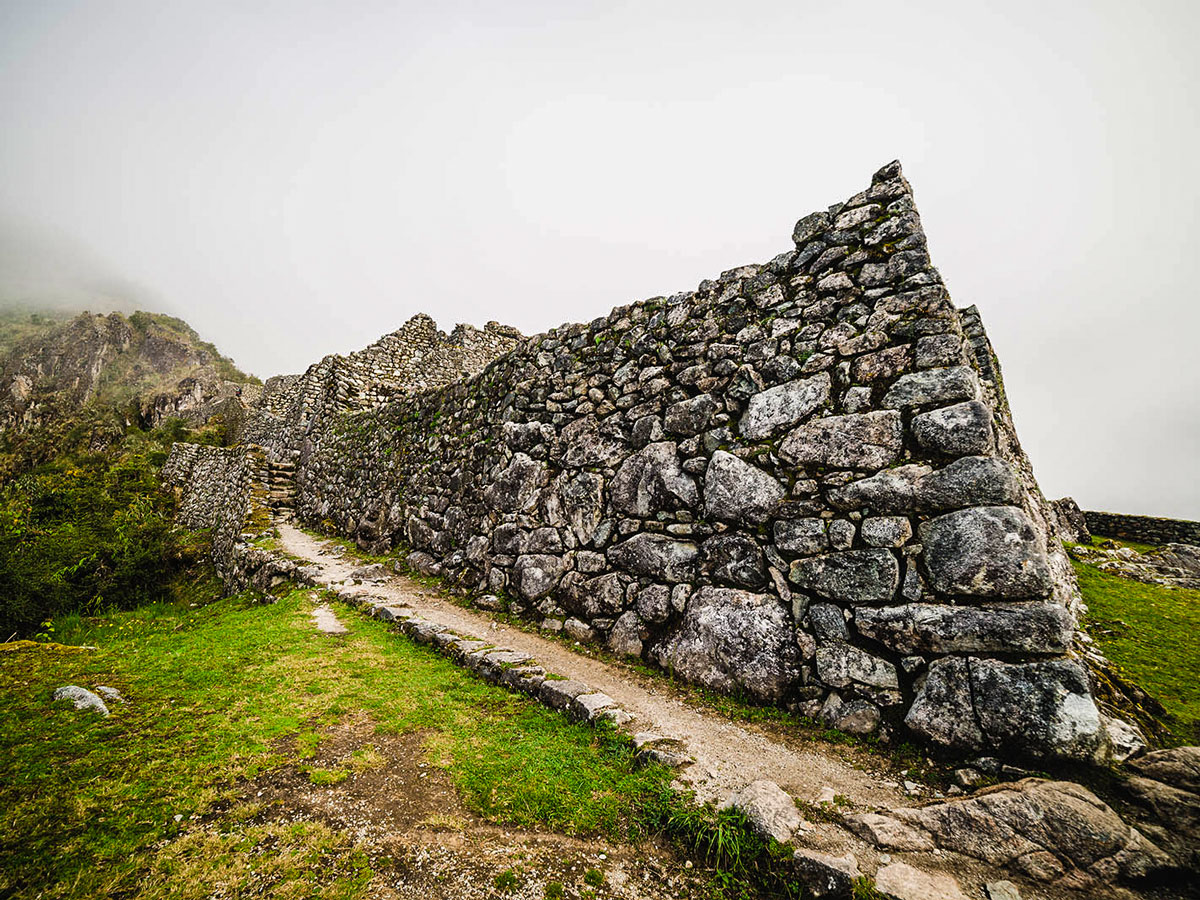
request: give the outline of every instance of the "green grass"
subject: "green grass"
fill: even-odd
[[[1131,549],[1139,553],[1144,553],[1157,547],[1155,545],[1140,543],[1119,538],[1114,538],[1098,535],[1093,535],[1092,545],[1098,547],[1103,541],[1111,541],[1117,544],[1121,547]]]
[[[306,591],[294,591],[272,606],[237,597],[196,608],[160,605],[86,621],[75,616],[58,624],[58,640],[98,646],[96,651],[65,650],[49,645],[0,652],[0,805],[5,811],[0,837],[0,895],[17,897],[174,896],[175,873],[221,885],[235,897],[257,877],[287,887],[286,896],[358,896],[371,875],[360,851],[346,837],[315,826],[230,824],[217,834],[188,829],[188,822],[238,802],[240,781],[314,753],[323,729],[351,714],[369,714],[382,733],[423,733],[430,764],[442,767],[472,810],[497,822],[632,840],[660,827],[676,800],[666,787],[672,773],[658,766],[634,770],[631,745],[612,731],[576,726],[528,699],[472,678],[436,653],[387,631],[383,623],[348,616],[346,638],[331,642],[312,631]],[[114,686],[129,700],[105,720],[50,701],[53,688],[65,684]],[[329,784],[339,770],[309,769],[309,778]]]
[[[1084,600],[1089,609],[1085,626],[1107,657],[1135,683],[1161,703],[1183,725],[1185,733],[1194,729],[1200,721],[1200,591],[1146,584],[1112,575],[1076,561],[1075,568]]]

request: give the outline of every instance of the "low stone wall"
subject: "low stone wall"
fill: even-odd
[[[478,374],[429,391],[404,393],[359,412],[303,394],[337,383],[318,371],[286,386],[301,399],[274,405],[272,455],[295,455],[295,512],[301,520],[348,535],[375,552],[402,544],[412,564],[473,592],[502,595],[512,612],[668,669],[692,681],[824,717],[837,727],[862,733],[902,730],[954,751],[1092,757],[1104,740],[1084,668],[1070,656],[1078,594],[1052,515],[1016,437],[995,358],[976,309],[957,311],[931,262],[908,184],[895,163],[875,175],[868,190],[796,224],[793,248],[767,263],[730,270],[690,292],[633,304],[587,324],[569,325],[521,342]]]
[[[1086,511],[1084,515],[1089,529],[1093,534],[1150,544],[1182,543],[1200,546],[1200,522],[1185,520],[1090,511]]]

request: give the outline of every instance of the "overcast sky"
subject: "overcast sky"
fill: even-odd
[[[531,333],[606,313],[614,304],[693,288],[703,278],[786,251],[795,219],[860,191],[878,166],[899,157],[916,192],[933,255],[958,305],[978,304],[1001,359],[1020,435],[1048,495],[1072,494],[1087,508],[1200,518],[1200,323],[1195,273],[1200,147],[1200,4],[1194,2],[809,2],[379,2],[0,2],[0,233],[42,235],[80,250],[103,278],[185,318],[245,368],[261,376],[301,370],[327,353],[352,351],[425,310],[444,326],[497,319]]]

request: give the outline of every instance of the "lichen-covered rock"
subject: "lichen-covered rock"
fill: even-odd
[[[761,440],[799,423],[816,411],[830,402],[831,380],[828,373],[823,372],[809,378],[785,383],[768,389],[751,396],[739,427],[743,436],[752,440]]]
[[[950,456],[984,455],[992,449],[994,441],[990,410],[981,401],[970,401],[922,413],[914,417],[911,427],[918,444],[927,451]]]
[[[891,601],[899,584],[900,573],[897,559],[890,551],[878,549],[834,553],[793,561],[788,577],[791,582],[822,597],[853,604],[878,604]]]
[[[609,649],[618,654],[635,657],[640,657],[643,649],[643,643],[650,634],[642,623],[637,614],[631,610],[622,614],[614,624],[608,638]]]
[[[608,554],[609,560],[618,567],[634,574],[650,577],[660,581],[675,582],[690,581],[694,576],[700,549],[691,541],[679,540],[656,534],[642,533],[634,536],[612,548]]]
[[[938,512],[960,509],[971,506],[991,506],[1014,505],[1020,501],[1020,487],[1010,465],[995,457],[967,456],[956,460],[939,470],[923,477],[916,483],[914,491],[916,508],[924,512]]]
[[[547,482],[547,470],[545,464],[535,460],[523,453],[516,453],[509,465],[497,476],[493,485],[486,490],[485,496],[489,503],[499,509],[512,512],[528,510],[535,506],[541,489]]]
[[[941,516],[924,523],[920,529],[924,560],[932,587],[942,594],[1001,599],[1043,598],[1049,596],[1053,586],[1051,575],[1043,544],[1027,514],[1015,507],[996,506],[970,508]]]
[[[789,433],[780,446],[779,455],[787,461],[799,464],[825,465],[857,469],[880,469],[894,461],[901,450],[903,439],[901,419],[899,413],[887,410],[867,413],[826,417],[800,426]]]
[[[887,661],[871,655],[853,645],[843,642],[834,642],[818,647],[816,654],[817,672],[823,682],[832,687],[843,688],[856,684],[885,689],[898,689],[899,685],[895,667]]]
[[[664,427],[667,432],[684,436],[696,434],[706,429],[719,406],[711,395],[703,394],[702,395],[674,404],[667,408],[664,418]]]
[[[790,555],[811,555],[819,553],[829,547],[826,520],[815,518],[803,518],[791,520],[779,520],[775,522],[773,532],[775,543],[780,552]]]
[[[76,710],[90,709],[105,717],[109,716],[110,712],[106,704],[96,693],[75,685],[68,685],[57,688],[53,694],[53,701],[67,700],[72,702]]]
[[[922,483],[931,471],[928,466],[908,465],[886,470],[875,475],[852,482],[829,492],[829,502],[837,510],[848,510],[869,508],[876,513],[889,514],[907,514],[915,510],[917,485]]]
[[[754,830],[781,843],[787,843],[803,822],[794,800],[775,783],[767,780],[758,780],[748,785],[733,798],[732,806],[744,814]]]
[[[958,750],[972,750],[987,746],[1022,756],[1092,759],[1101,747],[1102,729],[1099,713],[1090,695],[1086,672],[1078,663],[1063,658],[1029,663],[1009,663],[994,659],[946,657],[931,663],[924,683],[906,717],[906,725],[916,733],[936,743]]]
[[[756,524],[764,522],[785,494],[784,487],[770,475],[727,452],[718,450],[713,455],[705,474],[704,500],[706,513],[715,518],[727,520],[738,520]]]
[[[1169,865],[1169,858],[1087,789],[1075,783],[1028,778],[1016,783],[987,788],[966,799],[937,803],[917,809],[895,809],[891,816],[928,834],[939,847],[976,858],[997,866],[1005,866],[1040,881],[1054,881],[1076,868],[1104,882],[1137,880]]]
[[[773,596],[726,588],[703,587],[691,594],[680,627],[649,651],[659,665],[691,681],[723,691],[743,690],[761,700],[779,700],[800,677],[800,654],[792,634],[790,614],[781,602]]]
[[[954,606],[939,604],[909,604],[882,608],[861,607],[855,611],[855,627],[859,633],[900,653],[911,654],[983,653],[1052,655],[1066,653],[1076,627],[1073,616],[1063,607],[1049,603],[994,603],[984,607]]]
[[[743,534],[722,534],[709,539],[701,546],[705,568],[716,583],[757,590],[765,586],[767,582],[767,567],[762,551],[753,539]]]
[[[891,516],[881,516],[865,519],[860,526],[860,533],[864,543],[871,547],[900,548],[912,537],[912,526],[907,518]]]
[[[696,506],[698,495],[694,479],[682,471],[675,442],[657,442],[649,445],[629,456],[619,469],[611,484],[612,506],[625,513],[642,517],[652,517],[661,511],[679,508],[690,508]]]
[[[554,591],[562,577],[563,571],[562,557],[544,554],[531,554],[518,557],[514,566],[517,587],[522,597],[528,600],[537,600],[547,596]]]
[[[979,396],[979,381],[973,369],[963,366],[928,369],[907,374],[898,379],[886,393],[882,404],[885,408],[902,409],[934,405],[941,406],[946,404],[975,399]]]

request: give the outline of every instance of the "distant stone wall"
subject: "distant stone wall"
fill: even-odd
[[[1087,511],[1084,514],[1091,534],[1150,544],[1182,543],[1200,546],[1200,522],[1187,520]]]
[[[346,534],[374,552],[404,545],[411,564],[472,592],[502,595],[513,613],[661,666],[693,682],[787,706],[861,733],[904,731],[956,752],[1092,757],[1104,739],[1084,668],[1070,656],[1079,595],[1051,513],[1016,437],[997,363],[976,309],[957,311],[930,260],[909,186],[895,163],[876,173],[868,190],[796,224],[793,248],[767,263],[730,270],[690,292],[619,307],[606,317],[523,340],[480,372],[425,391],[342,390],[343,358],[328,358],[297,381],[266,386],[259,440],[271,455],[295,456],[294,507],[299,519]],[[371,399],[355,412],[355,396]]]

